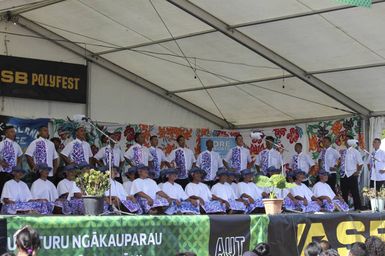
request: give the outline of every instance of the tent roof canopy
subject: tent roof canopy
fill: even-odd
[[[374,0],[371,8],[361,8],[343,5],[331,0],[246,0],[242,1],[220,0],[117,0],[113,1],[95,0],[50,0],[46,1],[26,0],[8,0],[0,2],[0,10],[5,14],[9,9],[12,14],[30,22],[21,24],[32,30],[30,23],[88,50],[85,57],[102,59],[134,74],[164,91],[167,95],[180,99],[179,103],[193,111],[197,110],[225,121],[220,126],[248,127],[263,123],[296,122],[311,119],[352,114],[368,116],[385,110],[385,102],[381,99],[385,92],[385,32],[385,0]]]

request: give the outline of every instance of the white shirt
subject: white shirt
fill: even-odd
[[[153,147],[152,145],[149,149],[149,151],[151,151],[155,150],[159,163],[166,162],[167,160],[165,155],[162,149]],[[153,161],[153,158],[152,159]]]
[[[79,187],[77,186],[75,181],[71,181],[67,179],[64,179],[60,181],[57,186],[57,190],[59,197],[64,194],[68,193],[67,200],[70,200],[74,195],[74,193],[81,193],[81,191]]]
[[[212,194],[210,190],[206,184],[202,183],[198,183],[198,184],[190,182],[191,183],[188,183],[185,189],[186,194],[190,197],[193,196],[200,197],[203,201],[207,202],[211,200],[212,198]]]
[[[220,153],[218,153],[214,151],[209,151],[207,150],[203,152],[199,154],[199,155],[196,162],[197,167],[203,168],[204,167],[204,163],[202,166],[202,159],[204,154],[209,154],[210,156],[210,166],[207,170],[206,167],[204,170],[211,175],[207,175],[205,178],[206,181],[210,181],[215,179],[218,168],[224,167],[223,166],[223,162],[219,154]]]
[[[267,168],[274,166],[276,169],[280,169],[283,163],[283,161],[282,156],[280,152],[273,148],[271,149],[266,149],[259,153],[256,160],[256,165],[258,165],[261,169],[263,164],[262,154],[264,154],[264,152],[267,152],[268,158],[268,163]],[[262,171],[266,172],[267,169]]]
[[[12,143],[13,149],[14,149],[14,153],[15,165],[11,166],[11,168],[16,166],[17,164],[17,158],[23,155],[22,149],[21,148],[17,142],[13,141],[8,138],[6,138],[6,139],[0,142],[0,160],[4,160],[4,147],[5,141]],[[0,166],[0,172],[2,172],[4,171],[1,165]]]
[[[323,163],[322,164],[321,168],[324,167],[326,172],[331,172],[330,168],[334,167],[337,163],[337,162],[340,157],[340,153],[335,149],[331,147],[330,147],[326,149],[325,156],[325,162]],[[323,162],[323,159],[321,159],[322,154],[320,154],[318,160],[322,160]]]
[[[133,182],[130,193],[128,194],[134,195],[138,193],[139,192],[143,192],[154,200],[157,196],[157,194],[160,190],[155,181],[151,179],[148,178],[144,179],[138,178],[133,181]]]
[[[385,173],[381,174],[380,172],[381,170],[385,170],[385,151],[379,149],[376,151],[374,151],[374,157],[379,161],[374,161],[369,155],[369,160],[371,175],[371,180],[378,181],[384,181],[385,179]]]
[[[301,183],[301,185],[294,184],[296,185],[296,186],[290,189],[290,193],[294,196],[293,197],[299,196],[303,198],[305,198],[309,201],[311,201],[313,196],[314,196],[313,192],[305,185]]]
[[[250,196],[254,199],[258,199],[262,198],[262,193],[265,192],[266,192],[266,190],[255,185],[257,184],[250,182],[247,183],[245,182],[239,182],[237,185],[237,193],[240,198],[243,194],[246,194]]]
[[[61,152],[64,156],[69,157],[71,161],[75,161],[75,160],[73,156],[74,147],[75,143],[80,143],[82,146],[84,155],[84,159],[89,165],[89,158],[93,156],[89,143],[85,141],[81,141],[81,140],[77,138],[66,145],[64,149]],[[80,162],[75,162],[78,164],[80,164]]]
[[[238,194],[238,184],[234,182],[233,181],[230,185],[233,190],[237,199],[238,198],[241,196]]]
[[[176,183],[172,184],[170,182],[167,182],[163,183],[161,187],[160,187],[163,192],[167,194],[170,198],[180,200],[187,200],[188,198],[187,194],[186,193],[180,185]]]
[[[325,196],[330,197],[328,198],[333,199],[337,196],[336,195],[331,188],[327,183],[324,183],[319,181],[314,185],[312,189],[314,196],[318,198],[318,197]]]
[[[211,193],[216,196],[222,199],[227,201],[230,200],[235,200],[236,198],[235,192],[233,190],[230,184],[226,183],[222,184],[220,183],[216,183],[211,189]]]
[[[130,180],[128,180],[123,183],[123,187],[128,195],[132,195],[131,192],[132,183],[134,183]]]
[[[35,158],[36,150],[36,143],[40,141],[42,141],[44,142],[47,155],[46,154],[47,163],[46,163],[49,167],[53,168],[53,160],[57,159],[59,157],[55,149],[55,147],[53,143],[49,140],[48,140],[41,137],[31,142],[26,151],[25,154],[31,157],[33,157],[35,164],[36,162],[36,156]],[[53,170],[51,170],[49,174],[50,177],[53,176]]]
[[[359,151],[353,147],[349,147],[347,150],[345,157],[345,173],[346,177],[349,177],[353,175],[357,170],[357,165],[363,165],[363,162],[362,157]]]
[[[176,153],[178,151],[183,150],[184,154],[185,166],[186,171],[186,175],[183,177],[178,177],[183,179],[188,177],[188,171],[191,170],[193,163],[197,162],[196,161],[193,151],[187,148],[183,148],[179,147],[180,148],[175,149],[169,154],[168,158],[168,162],[172,162],[175,161]],[[177,167],[178,169],[178,166]]]
[[[140,152],[141,158],[139,159],[139,163],[144,165],[147,166],[148,166],[148,162],[153,160],[148,148],[144,146],[137,143],[133,145],[124,153],[124,157],[125,157],[129,160],[130,160],[133,165],[137,165],[134,160],[135,160],[135,156],[134,154],[136,149],[141,152],[141,154]]]
[[[310,167],[314,166],[315,164],[314,160],[307,154],[303,152],[301,152],[298,154],[293,155],[289,164],[290,168],[294,170],[295,168],[295,160],[293,159],[297,158],[297,164],[298,168],[306,173],[308,173],[310,169]]]
[[[243,147],[236,146],[236,148],[239,148],[241,157],[240,156],[241,161],[240,165],[240,169],[239,171],[243,170],[247,168],[247,164],[252,161],[249,149],[246,148],[242,146]],[[231,167],[233,167],[233,163],[231,162],[232,158],[232,153],[234,148],[231,148],[224,159],[227,163],[229,163]]]
[[[45,199],[49,201],[49,202],[53,202],[57,200],[58,198],[58,193],[56,188],[53,183],[48,180],[45,181],[39,178],[39,179],[32,183],[31,192],[34,200],[35,199]]]
[[[6,198],[15,202],[26,202],[32,199],[32,195],[27,185],[27,184],[22,181],[17,182],[13,179],[8,181],[4,184],[4,185],[1,196],[1,202],[5,203],[4,202],[5,197]]]
[[[127,199],[128,194],[121,183],[117,181],[113,180],[110,179],[111,189],[111,196],[114,196],[120,198],[118,199],[122,201]],[[105,191],[105,196],[109,196],[110,194],[109,195],[110,190],[106,190],[108,191]]]
[[[112,164],[115,166],[119,167],[120,166],[120,162],[124,161],[124,156],[122,151],[119,147],[115,145],[112,150],[113,154],[112,154],[114,159],[112,160],[114,160]],[[103,160],[104,165],[108,165],[109,157],[109,156],[106,152],[106,148],[108,153],[109,149],[109,146],[104,146],[95,154],[94,158],[98,160]]]

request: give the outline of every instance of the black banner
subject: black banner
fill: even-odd
[[[6,56],[0,55],[0,95],[13,97],[60,101],[80,103],[86,103],[87,97],[87,67],[83,65],[65,63],[25,58]]]
[[[334,214],[324,214],[320,215],[312,214],[284,215],[270,216],[270,222],[268,230],[268,240],[271,247],[273,256],[284,255],[297,256],[304,255],[304,249],[306,245],[313,241],[327,240],[331,245],[341,255],[347,255],[349,247],[353,242],[364,242],[366,238],[373,235],[385,238],[385,213],[336,213]]]
[[[0,254],[2,254],[6,252],[7,250],[7,223],[6,219],[0,219]]]

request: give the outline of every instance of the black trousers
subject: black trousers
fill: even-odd
[[[181,185],[184,190],[185,188],[190,181],[187,177],[186,179],[177,179],[175,182],[180,185]]]
[[[380,191],[381,187],[384,186],[385,186],[385,181],[376,181],[376,190],[379,191]],[[370,187],[373,188],[374,188],[374,182],[372,179],[370,182]]]
[[[327,183],[332,189],[334,192],[335,194],[336,192],[336,173],[330,173],[329,176]]]
[[[353,175],[348,178],[347,177],[341,178],[341,188],[342,196],[346,203],[347,201],[348,203],[348,198],[349,192],[352,194],[354,205],[355,210],[360,210],[361,208],[361,200],[359,192],[358,183],[358,176]]]

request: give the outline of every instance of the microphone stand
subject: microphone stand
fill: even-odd
[[[367,150],[363,149],[364,152],[371,158],[373,162],[374,172],[376,172],[376,161],[378,162],[382,162],[380,161],[373,155],[369,152]],[[375,197],[377,204],[375,210],[377,212],[379,211],[378,207],[378,203],[377,188],[377,181],[375,180],[373,180],[374,187],[375,193]],[[370,184],[371,177],[369,177],[369,182]],[[371,174],[370,170],[369,172],[369,176]],[[375,174],[376,176],[376,173]]]

